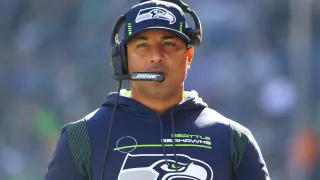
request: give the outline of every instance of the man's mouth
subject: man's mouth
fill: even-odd
[[[149,72],[156,73],[163,73],[165,75],[167,74],[161,69],[152,69],[150,70],[149,71]]]

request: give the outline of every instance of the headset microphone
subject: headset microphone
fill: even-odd
[[[151,73],[153,72],[135,72],[130,74],[124,75],[114,75],[113,77],[117,80],[123,80],[140,81],[150,81],[163,82],[165,78],[164,74],[159,72]]]

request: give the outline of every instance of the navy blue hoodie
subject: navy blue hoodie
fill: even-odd
[[[249,132],[246,128],[235,122],[224,117],[215,111],[209,108],[202,100],[195,91],[185,92],[185,99],[180,103],[169,109],[160,116],[153,110],[130,98],[130,91],[122,90],[119,99],[119,104],[115,112],[112,127],[110,139],[109,151],[106,161],[104,180],[141,180],[184,179],[207,180],[269,180],[268,171],[258,145],[253,136],[249,133],[249,142],[246,147],[243,158],[232,176],[232,168],[230,150],[230,123],[236,124],[240,128]],[[113,106],[117,93],[111,93],[104,104],[86,117],[92,155],[92,180],[100,180],[100,178]],[[85,177],[81,176],[77,167],[70,154],[66,134],[62,133],[55,150],[53,158],[49,164],[47,172],[45,176],[45,180],[85,180]]]

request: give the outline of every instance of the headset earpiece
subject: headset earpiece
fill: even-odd
[[[121,40],[120,42],[118,36],[119,36],[119,32],[123,24],[125,23],[126,15],[124,15],[119,18],[114,26],[113,31],[110,38],[111,54],[111,64],[113,71],[113,75],[117,76],[118,75],[124,75],[128,73],[127,62],[126,53],[126,49],[123,44]]]
[[[124,42],[122,41],[124,40],[122,40],[119,45],[120,49],[122,64],[121,62],[122,70],[124,75],[129,73],[128,71],[128,67],[127,52],[127,47],[126,47]]]

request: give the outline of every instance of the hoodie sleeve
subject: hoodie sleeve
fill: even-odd
[[[86,180],[86,178],[81,175],[79,170],[74,162],[72,158],[68,147],[68,143],[66,133],[63,133],[58,141],[56,148],[54,152],[53,157],[48,166],[47,172],[46,172],[45,176],[45,180]]]
[[[249,141],[247,145],[245,150],[244,155],[238,167],[235,171],[233,180],[270,180],[270,178],[265,161],[264,160],[260,149],[255,139],[251,134],[249,137]]]

